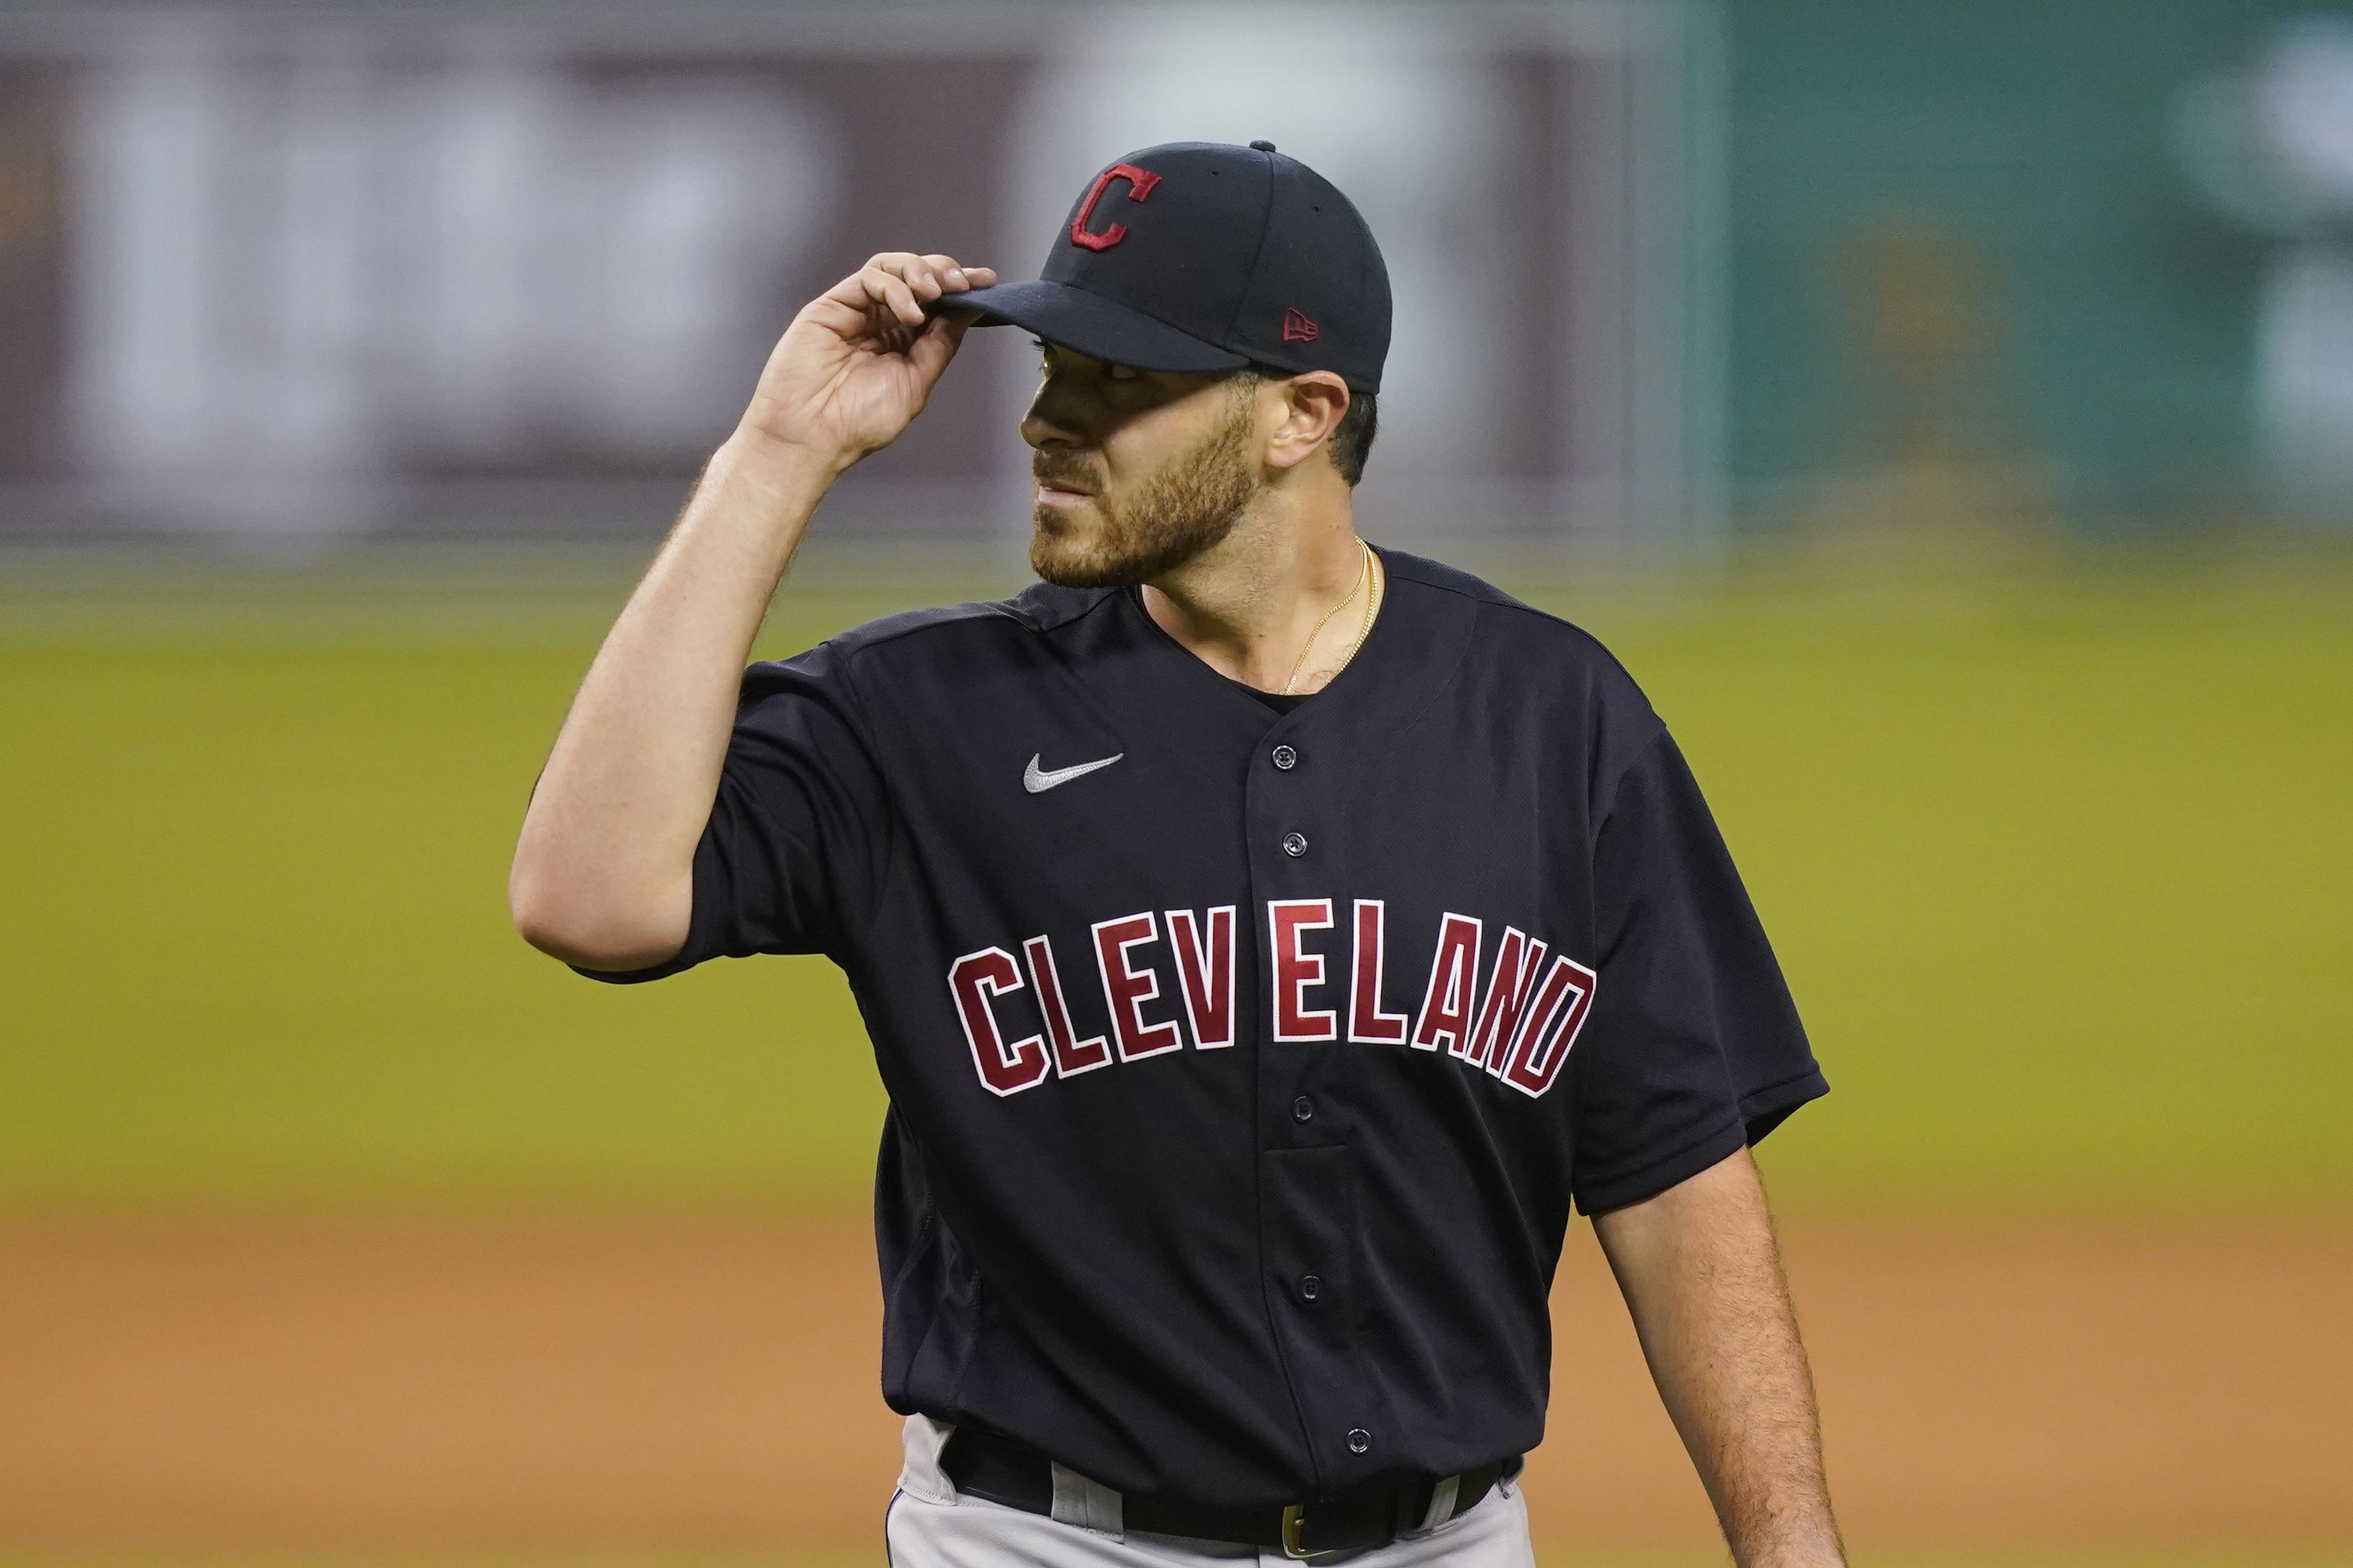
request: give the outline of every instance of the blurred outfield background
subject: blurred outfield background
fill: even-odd
[[[0,803],[18,896],[5,914],[18,1037],[0,1079],[0,1179],[15,1191],[83,1194],[646,1192],[857,1204],[868,1184],[881,1101],[847,992],[822,959],[728,963],[642,991],[590,987],[515,941],[505,919],[503,869],[526,791],[632,561],[553,588],[542,564],[436,554],[240,573],[190,563],[135,588],[121,567],[0,599],[10,750]],[[1692,581],[1514,584],[1599,632],[1636,672],[1695,759],[1841,1089],[1772,1150],[1774,1174],[1793,1199],[1898,1208],[1997,1205],[2149,1215],[2215,1208],[2353,1205],[2346,889],[2353,884],[2350,569],[2334,561],[2235,559],[1905,573],[1870,581],[1790,565]],[[780,655],[900,604],[1005,591],[1008,573],[901,580],[818,547],[781,597],[762,647]]]
[[[1837,1091],[1767,1144],[1857,1561],[1946,1568],[2353,1563],[2353,8],[2232,0],[1736,2],[1514,8],[678,8],[661,20],[575,6],[0,7],[0,1563],[369,1568],[872,1563],[892,1464],[863,1215],[881,1100],[852,1008],[820,960],[723,964],[638,991],[590,986],[525,950],[505,923],[503,870],[528,787],[588,656],[785,314],[871,249],[921,240],[1026,271],[1077,180],[1118,151],[1177,135],[1273,136],[1358,197],[1398,274],[1399,353],[1364,496],[1371,537],[1453,560],[1592,628],[1634,669],[1690,752],[1780,952]],[[1020,343],[978,337],[923,426],[835,498],[762,639],[776,655],[878,614],[1018,585]],[[1529,1483],[1548,1565],[1708,1562],[1704,1509],[1581,1234],[1561,1284],[1558,1419]]]

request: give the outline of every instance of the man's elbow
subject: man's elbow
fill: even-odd
[[[691,915],[691,888],[683,897],[622,899],[592,896],[548,886],[548,878],[532,876],[520,862],[509,882],[510,915],[519,934],[533,947],[568,964],[598,972],[623,973],[652,967],[673,958],[685,944]]]

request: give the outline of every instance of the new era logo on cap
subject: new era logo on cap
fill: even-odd
[[[1389,340],[1391,302],[1385,265],[1370,231],[1347,197],[1305,165],[1262,142],[1241,147],[1215,143],[1173,143],[1135,152],[1099,171],[1079,195],[1036,281],[1001,284],[956,297],[953,308],[976,310],[981,324],[1013,323],[1091,357],[1149,371],[1213,372],[1255,363],[1282,371],[1335,371],[1357,393],[1377,393]]]

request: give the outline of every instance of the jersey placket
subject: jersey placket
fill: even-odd
[[[1347,1138],[1345,1086],[1346,921],[1349,918],[1339,748],[1318,744],[1315,714],[1330,711],[1331,698],[1320,696],[1274,726],[1261,741],[1248,773],[1245,806],[1253,906],[1259,912],[1256,1016],[1261,1034],[1256,1065],[1261,1284],[1320,1488],[1343,1490],[1381,1468],[1383,1413],[1356,1339],[1366,1303],[1361,1299],[1357,1178]]]

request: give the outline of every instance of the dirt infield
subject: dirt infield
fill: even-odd
[[[878,1296],[860,1221],[690,1218],[181,1220],[20,1216],[0,1222],[0,1547],[26,1552],[183,1547],[225,1552],[333,1549],[873,1550],[895,1463],[895,1423],[876,1394]],[[2352,1225],[2149,1235],[2120,1227],[1892,1226],[1800,1222],[1788,1227],[1792,1269],[1821,1383],[1835,1483],[1852,1539],[1867,1548],[2320,1547],[2353,1541]],[[1540,1532],[1561,1543],[1672,1549],[1710,1541],[1706,1507],[1657,1404],[1590,1234],[1578,1233],[1558,1291],[1554,1427],[1527,1483]]]

